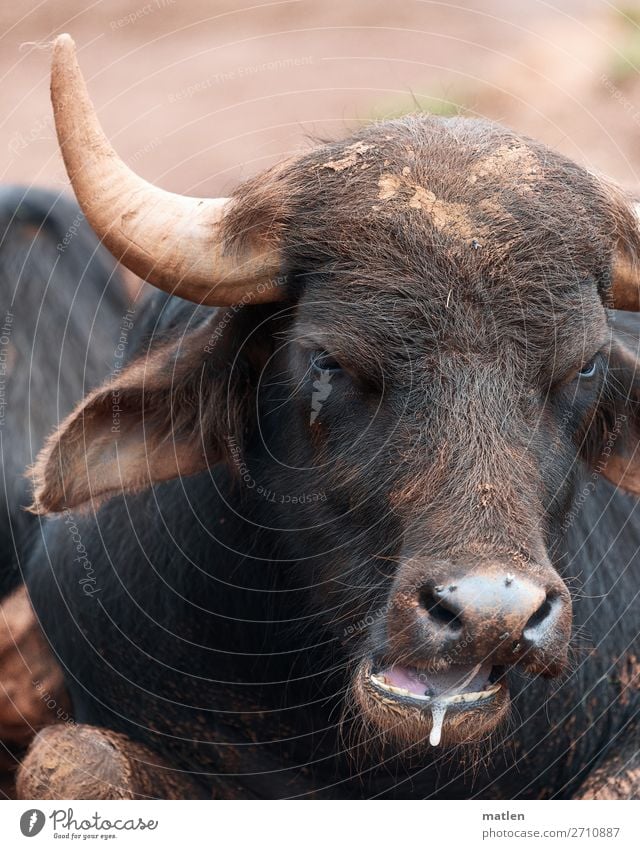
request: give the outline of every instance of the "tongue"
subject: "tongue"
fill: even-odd
[[[382,674],[387,683],[395,687],[402,688],[410,692],[420,696],[424,695],[427,684],[425,675],[415,670],[399,666],[393,666],[384,670]]]
[[[426,672],[399,666],[392,666],[381,673],[390,685],[404,689],[417,695],[426,695],[434,698],[443,697],[460,693],[482,691],[487,687],[492,668],[492,664],[479,664],[475,666],[455,666],[442,673]]]

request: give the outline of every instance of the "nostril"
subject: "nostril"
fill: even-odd
[[[548,616],[551,610],[551,605],[547,597],[545,599],[538,609],[534,612],[525,625],[525,631],[537,628]]]
[[[548,592],[545,599],[536,611],[534,612],[526,623],[523,631],[524,637],[530,639],[536,636],[536,632],[540,632],[544,627],[546,621],[550,616],[556,606],[559,602],[558,594],[553,592]]]
[[[459,615],[459,611],[448,605],[444,599],[438,597],[431,588],[427,587],[422,589],[419,596],[419,600],[420,604],[433,619],[440,624],[456,630],[462,629],[462,622]]]

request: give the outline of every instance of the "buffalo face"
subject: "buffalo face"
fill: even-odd
[[[616,315],[608,310],[613,251],[629,211],[609,189],[571,163],[500,128],[472,122],[411,119],[370,129],[341,147],[318,151],[291,167],[294,189],[286,192],[286,211],[295,223],[285,232],[284,247],[293,305],[275,310],[272,352],[264,362],[258,399],[261,444],[270,458],[262,477],[276,493],[325,494],[320,501],[279,510],[284,545],[287,558],[299,564],[295,581],[305,587],[333,639],[345,645],[352,704],[371,732],[402,746],[420,740],[448,745],[485,739],[509,712],[509,671],[515,667],[531,676],[559,677],[567,669],[572,617],[571,597],[564,579],[580,572],[580,563],[555,563],[554,554],[571,521],[575,491],[587,468],[633,490],[635,361],[616,332]],[[304,174],[315,174],[315,181],[301,189]],[[629,219],[628,244],[636,238]]]

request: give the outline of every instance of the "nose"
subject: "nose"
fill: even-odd
[[[491,660],[494,664],[512,664],[518,662],[527,652],[552,653],[557,656],[558,644],[566,643],[560,651],[565,652],[568,635],[566,624],[570,619],[570,601],[563,585],[541,583],[522,574],[515,574],[499,568],[490,572],[474,573],[440,582],[423,584],[418,593],[416,610],[422,632],[432,644],[438,644],[444,649],[457,646],[458,662]]]

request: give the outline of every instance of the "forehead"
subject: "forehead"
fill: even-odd
[[[326,332],[383,334],[389,331],[428,343],[458,338],[463,347],[509,337],[540,347],[551,344],[565,350],[601,332],[605,316],[597,290],[608,270],[612,227],[599,183],[581,168],[545,148],[495,125],[474,121],[413,118],[369,128],[350,141],[320,148],[296,163],[291,205],[295,224],[287,249],[292,266],[299,270],[304,292],[300,310],[301,323],[321,325]]]

